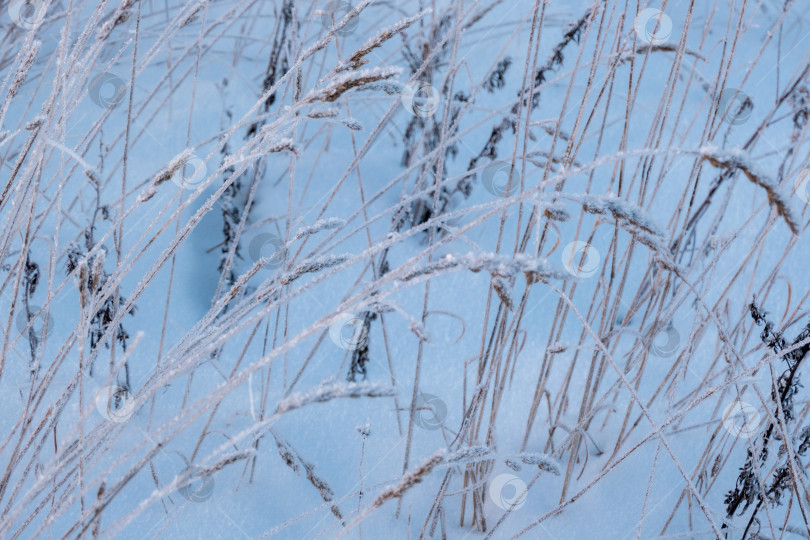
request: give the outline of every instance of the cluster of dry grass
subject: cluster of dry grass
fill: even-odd
[[[487,0],[340,3],[249,0],[121,3],[42,0],[4,11],[0,33],[0,287],[4,316],[0,371],[5,417],[0,445],[0,537],[109,536],[141,530],[143,517],[158,508],[162,523],[148,533],[158,537],[171,527],[180,498],[206,500],[214,481],[233,498],[256,481],[256,467],[285,467],[302,477],[296,487],[320,501],[254,534],[283,537],[303,523],[310,536],[356,536],[383,511],[396,516],[413,537],[453,537],[460,529],[484,537],[531,537],[609,483],[644,494],[638,508],[627,509],[635,537],[810,534],[806,466],[808,404],[799,388],[801,360],[810,343],[804,269],[810,96],[798,1],[660,5],[651,20],[645,6],[607,0],[579,6]],[[319,447],[300,442],[283,419],[348,400],[360,411],[384,401],[381,424],[329,435],[362,451],[357,473],[311,464]],[[524,476],[506,508],[498,503],[502,467]],[[655,488],[674,479],[681,493],[662,518]],[[626,463],[648,464],[653,463],[643,485],[618,474]],[[729,409],[741,402],[758,417],[743,433]],[[186,464],[180,474],[160,467],[170,449]],[[458,324],[462,329],[440,355],[435,346]],[[204,75],[212,64],[227,73],[212,85]]]

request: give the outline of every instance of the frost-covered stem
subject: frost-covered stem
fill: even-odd
[[[375,510],[394,498],[400,499],[410,488],[424,480],[429,475],[431,471],[443,461],[446,451],[443,449],[438,451],[413,469],[403,474],[398,484],[387,487],[351,522],[344,527],[337,535],[333,536],[332,540],[342,537],[366,518]]]

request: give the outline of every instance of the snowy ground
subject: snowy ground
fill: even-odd
[[[691,2],[476,0],[335,1],[253,0],[146,1],[7,0],[0,4],[0,296],[2,339],[0,371],[0,538],[770,538],[810,538],[810,427],[802,358],[810,348],[807,207],[810,200],[808,15],[802,0]]]

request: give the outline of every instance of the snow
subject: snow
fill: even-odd
[[[648,2],[637,9],[663,11],[664,26],[638,24],[636,6],[618,2],[508,0],[405,2],[178,0],[45,3],[46,19],[32,23],[5,2],[0,9],[0,306],[4,314],[0,336],[0,538],[638,538],[741,537],[747,525],[762,539],[807,534],[808,399],[803,386],[788,400],[774,400],[808,324],[807,220],[810,168],[807,18],[799,2]],[[781,498],[729,514],[727,498],[736,485],[772,484],[779,469],[790,473]],[[763,463],[739,484],[749,451]],[[519,185],[498,191],[513,165]],[[505,175],[489,178],[493,163],[510,165]],[[751,299],[767,316],[752,318]],[[725,411],[755,411],[741,420]]]

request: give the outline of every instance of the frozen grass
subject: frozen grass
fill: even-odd
[[[809,407],[800,379],[810,340],[806,233],[810,162],[806,138],[810,105],[805,9],[799,1],[625,3],[488,0],[316,2],[238,0],[85,2],[84,0],[5,2],[0,17],[0,302],[5,309],[0,357],[0,537],[499,538],[808,537]]]

